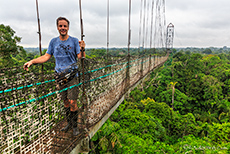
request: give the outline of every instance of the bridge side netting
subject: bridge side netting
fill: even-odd
[[[64,133],[59,130],[65,125],[65,118],[63,102],[60,97],[60,91],[63,90],[71,89],[71,86],[64,89],[57,89],[54,72],[54,63],[51,62],[46,64],[43,71],[41,71],[41,65],[33,65],[29,72],[24,71],[21,67],[9,68],[0,70],[0,151],[4,153],[55,153],[65,150],[66,146],[62,148],[62,145],[71,145],[76,139],[69,133]],[[78,74],[81,79],[79,84],[74,86],[79,86],[79,96],[77,102],[83,114],[82,119],[84,126],[88,129],[97,123],[117,102],[127,91],[131,87],[150,71],[165,61],[168,57],[159,57],[148,55],[149,56],[112,57],[109,61],[103,58],[97,59],[85,59],[85,88],[86,98],[83,94],[83,84],[82,73]],[[78,64],[80,73],[82,71],[80,61]]]

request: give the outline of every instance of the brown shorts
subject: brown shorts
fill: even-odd
[[[60,87],[60,90],[67,88],[69,89],[67,90],[66,90],[60,93],[61,95],[61,99],[64,100],[77,100],[78,98],[79,91],[79,87],[75,85],[78,85],[79,83],[79,81],[77,77],[76,77],[74,78],[70,81],[68,82],[64,85]],[[75,86],[73,87],[70,86]]]

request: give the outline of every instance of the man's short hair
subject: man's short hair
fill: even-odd
[[[58,22],[61,20],[65,20],[68,24],[68,27],[70,23],[69,20],[64,17],[58,17],[56,21],[56,25],[58,26]]]

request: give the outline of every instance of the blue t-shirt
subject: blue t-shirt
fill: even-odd
[[[50,42],[47,52],[49,54],[54,56],[55,58],[55,71],[58,73],[68,70],[68,69],[77,68],[76,61],[77,63],[77,54],[81,53],[80,52],[80,48],[78,39],[74,37],[69,36],[69,37],[67,40],[63,41],[61,41],[59,37],[53,38]]]

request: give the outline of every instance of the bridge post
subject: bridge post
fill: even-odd
[[[140,74],[140,78],[144,77],[143,76],[143,57],[145,56],[142,56],[141,59],[141,65]]]
[[[126,74],[125,87],[125,92],[129,89],[130,85],[130,54],[128,54],[127,59],[127,63]]]
[[[149,72],[151,69],[151,53],[149,56]]]
[[[155,67],[155,55],[153,55],[153,67]]]
[[[158,60],[158,56],[156,56],[156,65],[158,65],[159,61]]]

